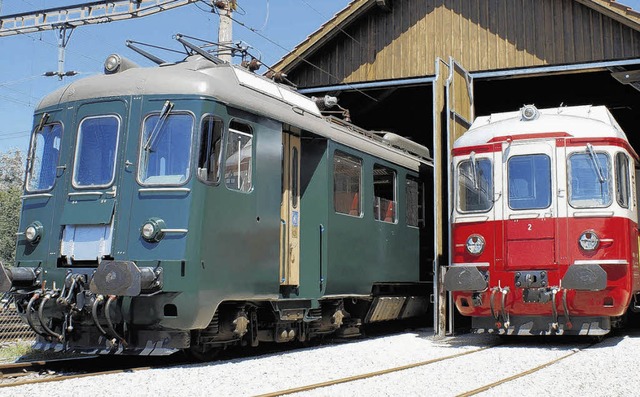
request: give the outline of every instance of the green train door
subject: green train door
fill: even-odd
[[[300,238],[299,234],[300,230],[300,137],[288,132],[283,132],[282,190],[281,211],[281,224],[280,228],[281,236],[280,263],[280,285],[289,286],[298,286],[300,277],[300,252],[299,248]]]

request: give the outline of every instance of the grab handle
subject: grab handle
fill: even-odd
[[[321,292],[323,289],[324,280],[323,273],[323,241],[324,227],[321,223],[319,226],[319,288]]]

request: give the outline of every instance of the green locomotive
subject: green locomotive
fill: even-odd
[[[99,353],[163,355],[184,349],[205,360],[229,345],[302,340],[326,334],[357,335],[361,324],[425,315],[432,290],[430,245],[419,244],[428,232],[424,185],[433,168],[427,149],[394,134],[365,131],[339,119],[322,115],[314,101],[285,86],[203,54],[189,56],[182,62],[143,69],[115,54],[105,61],[105,74],[79,80],[44,97],[35,112],[33,135],[29,153],[15,267],[0,268],[0,290],[13,292],[21,315],[39,335],[36,348]]]

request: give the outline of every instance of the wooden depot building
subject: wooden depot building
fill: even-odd
[[[434,187],[435,204],[433,241],[435,294],[434,324],[438,334],[445,333],[447,318],[453,319],[451,305],[447,314],[441,267],[448,264],[447,245],[449,192],[447,175],[450,146],[466,130],[475,117],[492,113],[517,110],[525,104],[534,104],[539,108],[587,104],[608,106],[636,149],[640,146],[640,14],[613,0],[354,0],[272,67],[283,72],[306,94],[320,96],[327,94],[337,96],[342,107],[349,109],[353,123],[368,129],[391,131],[412,139],[431,148],[435,162]]]

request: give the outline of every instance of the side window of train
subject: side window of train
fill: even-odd
[[[227,137],[225,160],[224,177],[226,186],[230,189],[247,193],[251,191],[252,187],[252,173],[253,163],[252,165],[253,151],[252,147],[253,141],[253,133],[251,127],[247,124],[236,121],[231,121]]]
[[[512,156],[508,161],[507,171],[508,175],[508,199],[509,207],[516,210],[525,209],[543,209],[549,207],[551,203],[551,161],[548,155],[542,154],[533,154],[531,155]]]
[[[374,164],[373,172],[374,192],[374,219],[385,222],[394,223],[396,219],[396,172],[390,168],[376,164]]]
[[[208,116],[204,118],[202,123],[197,171],[198,178],[203,181],[209,183],[218,183],[220,179],[220,167],[221,157],[222,139],[223,121],[212,116]]]
[[[615,169],[616,173],[616,193],[617,201],[620,206],[624,208],[629,208],[630,196],[629,164],[629,159],[626,154],[622,153],[616,153],[616,165]]]
[[[44,126],[38,131],[36,131],[32,139],[32,144],[26,179],[26,189],[30,192],[45,191],[51,189],[55,182],[56,172],[56,168],[58,164],[61,138],[62,128],[61,124],[50,124]]]
[[[472,212],[485,212],[490,210],[493,205],[493,173],[491,160],[487,158],[474,158],[462,161],[458,164],[457,180],[458,184],[457,194],[458,210],[463,213]]]
[[[611,161],[607,153],[599,152],[590,153],[587,151],[574,153],[570,156],[568,161],[569,197],[569,203],[572,207],[577,208],[608,207],[611,203]]]
[[[194,123],[194,117],[190,114],[176,112],[167,115],[153,114],[144,119],[138,179],[142,184],[151,185],[178,185],[186,182],[190,174],[190,167],[192,134]]]
[[[417,178],[407,174],[406,183],[406,223],[408,226],[421,227],[425,225],[424,210],[424,186]]]
[[[337,151],[334,155],[334,206],[335,212],[359,217],[362,215],[361,206],[361,193],[360,195],[362,180],[362,159]]]
[[[111,184],[115,176],[115,163],[117,150],[120,121],[118,116],[109,116],[87,117],[80,122],[77,139],[74,170],[73,175],[73,186],[78,187],[105,187]]]

